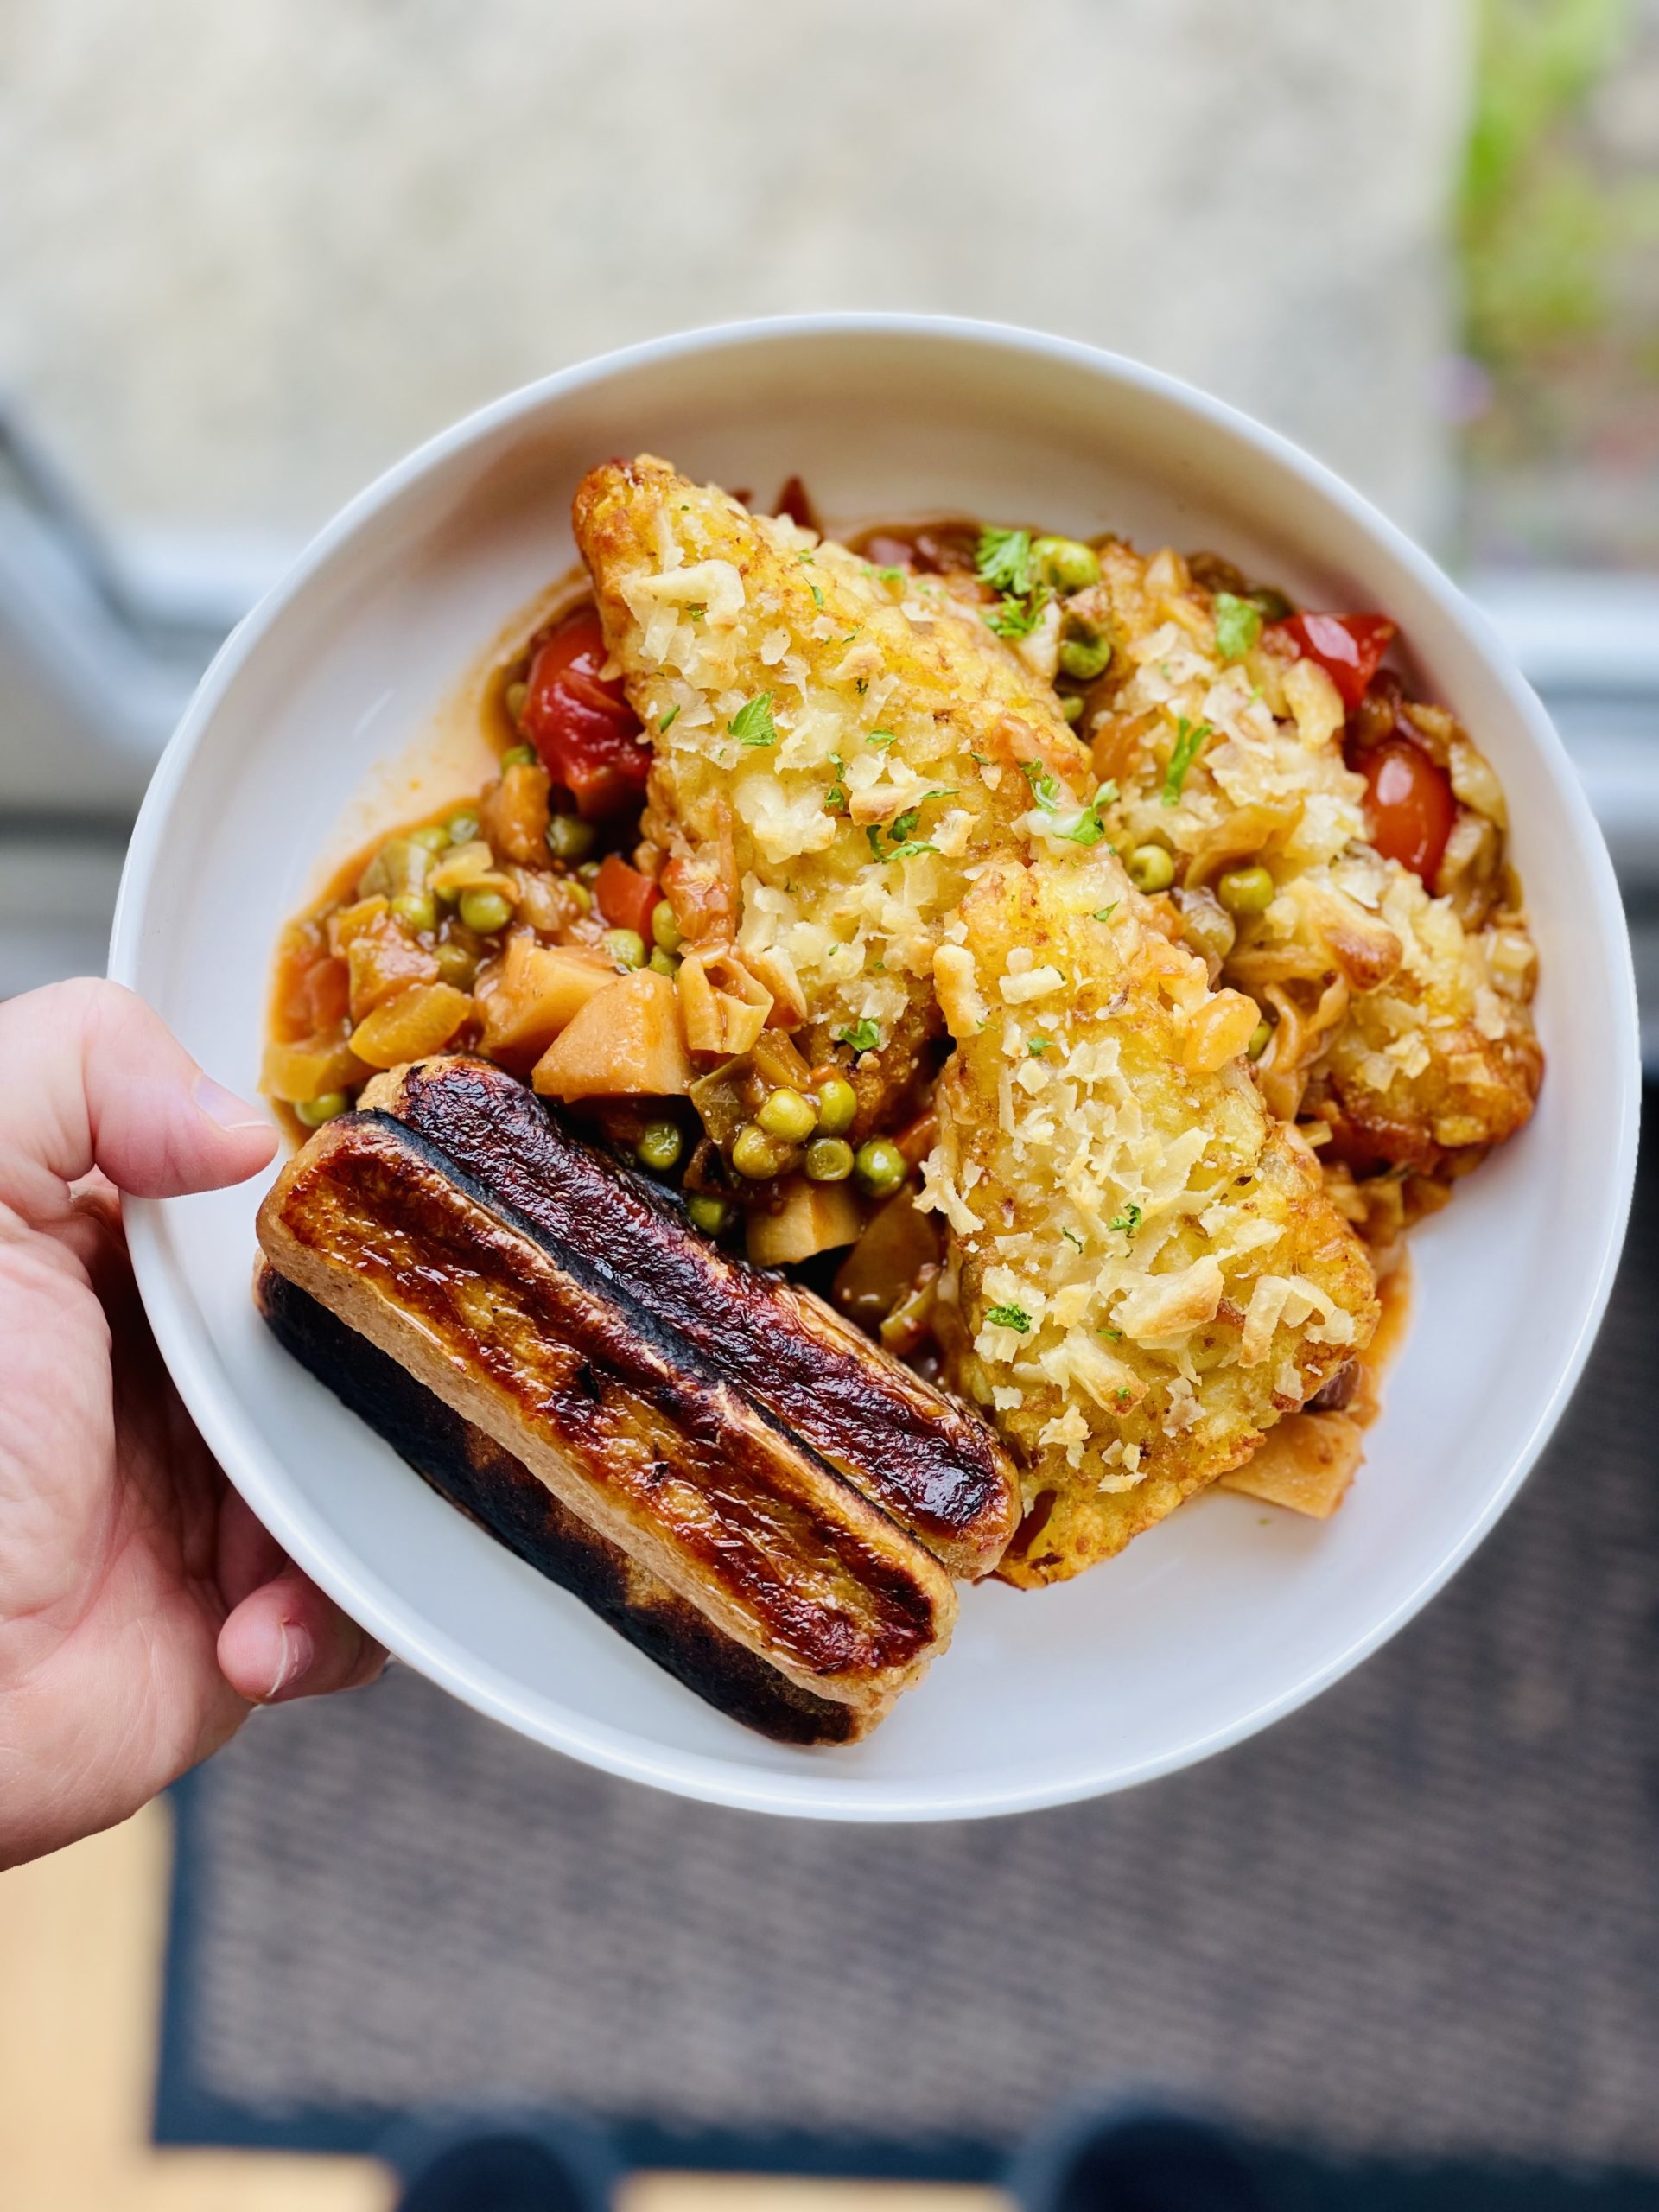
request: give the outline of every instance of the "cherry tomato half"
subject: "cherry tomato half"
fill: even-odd
[[[662,894],[657,883],[613,853],[601,861],[593,884],[593,899],[602,918],[611,926],[635,931],[650,944],[652,912]]]
[[[538,649],[529,670],[522,727],[555,781],[569,790],[583,818],[594,819],[618,813],[638,803],[644,792],[651,757],[620,680],[600,676],[607,654],[597,611],[588,604],[569,615]]]
[[[1332,678],[1346,708],[1353,709],[1363,698],[1398,628],[1388,617],[1372,614],[1302,613],[1287,617],[1276,627],[1295,645],[1299,653],[1319,663]]]
[[[1370,841],[1380,853],[1409,868],[1430,886],[1438,872],[1456,816],[1456,802],[1447,775],[1418,745],[1395,736],[1368,750],[1355,764],[1366,780],[1365,810]]]

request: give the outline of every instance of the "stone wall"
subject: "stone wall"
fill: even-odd
[[[1448,343],[1441,233],[1465,105],[1465,10],[1448,0],[5,0],[0,35],[0,377],[99,500],[129,521],[305,530],[409,444],[500,390],[601,348],[690,323],[827,305],[920,308],[1012,319],[1097,340],[1178,371],[1278,423],[1431,535],[1443,514],[1446,439],[1434,397]]]

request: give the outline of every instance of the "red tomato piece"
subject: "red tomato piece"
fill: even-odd
[[[566,619],[537,652],[528,674],[522,727],[555,781],[569,790],[583,818],[601,819],[639,803],[652,759],[620,679],[601,676],[607,653],[596,610],[589,603]]]
[[[1372,614],[1303,613],[1289,617],[1275,626],[1294,644],[1299,653],[1317,661],[1332,677],[1346,707],[1351,710],[1364,696],[1398,628],[1388,617]]]
[[[662,894],[658,883],[612,853],[601,861],[592,887],[593,899],[601,915],[610,926],[636,931],[650,947],[652,912]]]
[[[1411,870],[1430,886],[1437,874],[1458,809],[1448,777],[1421,747],[1402,737],[1393,737],[1368,750],[1356,764],[1366,782],[1365,810],[1370,841],[1379,852]]]

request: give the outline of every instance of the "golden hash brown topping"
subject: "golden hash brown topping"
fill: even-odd
[[[1211,991],[1203,963],[1165,938],[1108,848],[1092,853],[992,862],[973,886],[937,960],[957,1052],[939,1084],[940,1141],[925,1168],[925,1198],[948,1222],[962,1319],[948,1364],[951,1381],[991,1413],[1023,1464],[1027,1519],[1001,1572],[1020,1584],[1063,1580],[1112,1554],[1200,1487],[1242,1462],[1280,1415],[1299,1408],[1370,1338],[1377,1312],[1365,1249],[1324,1194],[1308,1147],[1268,1116],[1241,1054],[1257,1020],[1254,1005],[1232,990]]]
[[[717,488],[696,486],[662,461],[646,457],[594,470],[575,497],[575,533],[594,582],[607,642],[656,748],[644,833],[669,855],[662,883],[692,944],[728,938],[779,1003],[798,1009],[806,1058],[823,1060],[838,1040],[874,1054],[861,1085],[868,1114],[902,1090],[938,1020],[931,974],[941,924],[961,899],[973,867],[1010,842],[1033,802],[1026,765],[1088,789],[1089,757],[1065,723],[1052,690],[936,580],[881,569],[786,519],[753,516]]]

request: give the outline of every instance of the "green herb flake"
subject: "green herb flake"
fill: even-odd
[[[1027,1039],[1027,1052],[1028,1056],[1040,1057],[1049,1050],[1052,1040],[1039,1035],[1033,1035]]]
[[[1027,781],[1036,804],[1046,810],[1052,812],[1057,810],[1059,800],[1059,786],[1055,778],[1039,761],[1031,760],[1019,764]]]
[[[865,742],[879,750],[885,750],[896,741],[897,733],[886,729],[875,729],[868,734]]]
[[[821,588],[813,582],[809,588],[816,607],[821,611],[825,606],[824,595]]]
[[[681,711],[679,706],[677,704],[671,707],[660,718],[658,724],[658,734],[665,734],[676,720]]]
[[[1092,918],[1102,924],[1109,923],[1121,902],[1115,900],[1101,909],[1094,911]]]
[[[929,841],[910,839],[899,845],[892,851],[888,857],[897,860],[905,860],[914,857],[921,854],[936,852],[938,849],[936,844]]]
[[[745,702],[728,725],[729,733],[747,747],[771,747],[775,743],[778,734],[772,710],[772,693],[766,692]]]
[[[987,527],[982,531],[977,545],[976,570],[980,579],[1000,592],[1025,595],[1031,592],[1034,580],[1030,531]]]
[[[895,843],[902,842],[912,836],[919,818],[920,807],[919,804],[896,817],[887,832],[889,841]]]
[[[882,830],[880,824],[867,824],[865,831],[873,859],[880,863],[887,857],[882,849]]]
[[[1249,601],[1222,590],[1216,593],[1213,603],[1217,649],[1224,662],[1241,660],[1256,644],[1263,624],[1261,610]]]
[[[988,1323],[1012,1329],[1021,1334],[1027,1333],[1032,1326],[1030,1318],[1019,1306],[1003,1305],[991,1307],[985,1317]]]
[[[848,811],[849,796],[842,779],[844,765],[841,755],[831,756],[831,763],[836,772],[836,780],[826,794],[824,806],[826,811],[844,813]]]
[[[906,577],[906,571],[900,567],[888,566],[876,569],[874,573],[879,580],[888,584],[903,583]]]
[[[1120,1408],[1127,1407],[1131,1401],[1132,1394],[1128,1386],[1119,1386],[1115,1394],[1116,1401]]]
[[[881,1041],[879,1028],[873,1020],[866,1018],[834,1033],[835,1041],[845,1043],[858,1054],[879,1049]]]
[[[1142,1208],[1132,1202],[1125,1204],[1123,1213],[1108,1224],[1110,1231],[1121,1231],[1131,1237],[1139,1228],[1143,1217]]]
[[[1166,772],[1161,802],[1166,807],[1174,807],[1179,801],[1186,775],[1207,739],[1215,733],[1206,721],[1191,725],[1184,716],[1178,719],[1177,741]]]
[[[1062,1228],[1062,1236],[1081,1253],[1084,1249],[1083,1239],[1069,1228]]]

